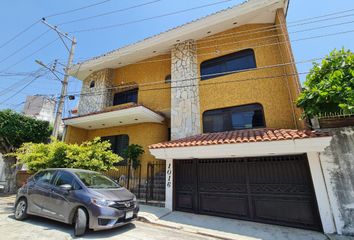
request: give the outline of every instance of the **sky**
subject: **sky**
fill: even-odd
[[[1,0],[0,5],[0,28],[2,32],[0,36],[0,109],[10,108],[21,112],[27,95],[43,94],[56,96],[60,93],[61,85],[54,75],[49,73],[32,81],[33,76],[26,76],[42,67],[34,61],[39,60],[48,65],[58,58],[57,70],[62,72],[68,56],[68,52],[64,45],[57,37],[56,33],[37,20],[45,16],[48,23],[58,26],[61,31],[69,33],[69,36],[75,36],[77,40],[77,46],[75,51],[74,62],[93,57],[135,42],[214,12],[243,2],[243,0],[132,0],[25,0]],[[354,51],[354,0],[291,0],[287,17],[288,27],[294,55],[302,83],[312,65],[308,60],[323,57],[335,48],[339,49],[343,47]],[[166,14],[195,7],[195,10],[139,22],[130,23],[138,20]],[[69,92],[78,92],[81,88],[81,81],[71,78],[69,82]],[[64,115],[77,104],[77,99],[73,101],[66,100],[64,110]],[[121,24],[113,28],[98,30],[93,29],[104,26]],[[111,14],[93,18],[89,17],[117,10],[121,10]],[[12,41],[8,41],[31,25],[29,29]],[[339,12],[343,12],[338,14],[320,18],[315,17]],[[94,4],[98,4],[76,11],[71,10]],[[91,29],[91,31],[77,32],[84,29]],[[81,21],[67,23],[77,19]],[[137,5],[142,6],[132,8]]]

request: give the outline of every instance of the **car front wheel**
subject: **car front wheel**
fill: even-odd
[[[28,217],[27,212],[27,201],[24,199],[20,199],[17,203],[15,207],[15,219],[18,220],[23,220]]]
[[[78,208],[75,215],[74,230],[74,235],[77,236],[81,236],[85,233],[86,229],[87,221],[87,215],[85,211],[81,208]]]

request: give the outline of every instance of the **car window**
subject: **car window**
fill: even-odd
[[[99,173],[95,172],[75,172],[75,173],[79,178],[87,187],[92,188],[116,188],[120,187],[119,185],[107,177]]]
[[[72,174],[71,174],[67,172],[63,171],[58,174],[59,175],[55,183],[55,186],[60,186],[66,184],[68,184],[72,186],[74,190],[80,189],[81,187],[77,182]]]
[[[51,181],[54,175],[55,171],[42,171],[40,172],[34,176],[35,181],[38,183],[43,183],[50,184]]]

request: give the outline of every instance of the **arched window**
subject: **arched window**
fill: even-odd
[[[165,79],[165,83],[171,83],[171,74],[167,74],[169,75],[166,75]]]
[[[201,63],[200,68],[201,76],[201,80],[205,80],[225,75],[231,74],[238,71],[256,68],[256,62],[254,52],[252,49],[248,49],[229,54],[215,58],[207,60]]]
[[[94,88],[95,86],[95,81],[91,81],[89,86],[90,88]]]
[[[258,128],[262,128],[266,127],[264,116],[263,108],[261,104],[255,103],[256,104],[251,104],[226,108],[210,110],[203,112],[203,131],[204,133],[228,131],[245,129]]]

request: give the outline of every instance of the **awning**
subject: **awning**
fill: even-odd
[[[164,121],[164,117],[153,111],[143,106],[139,105],[135,105],[126,108],[118,109],[111,109],[104,111],[92,113],[85,115],[69,118],[63,119],[65,125],[85,129],[96,129],[127,125],[141,123],[161,123]]]
[[[310,152],[321,152],[329,145],[332,138],[327,132],[319,131],[284,129],[252,129],[250,130],[243,130],[224,132],[202,134],[172,141],[154,144],[149,147],[150,153],[158,159],[172,159],[215,158],[230,158],[235,157],[258,156],[292,154],[296,154]]]

